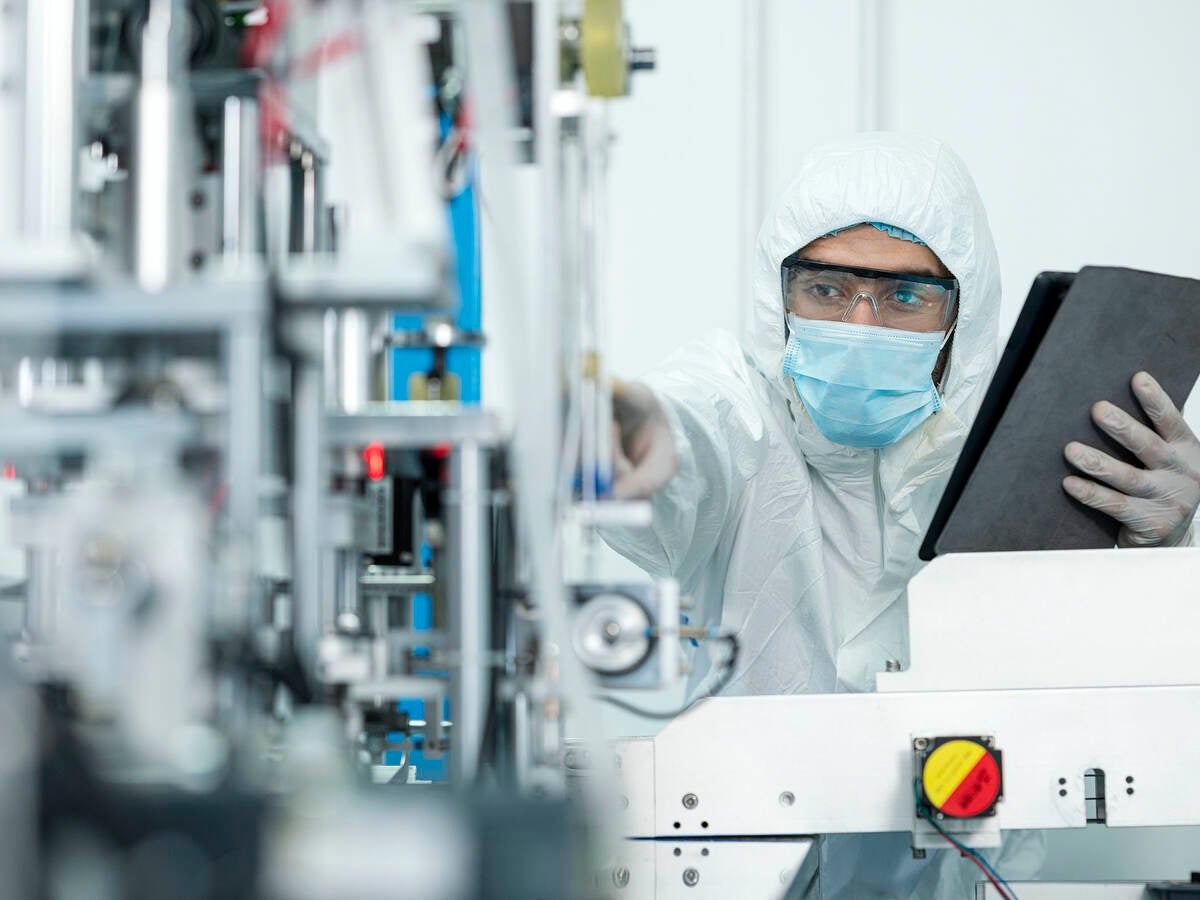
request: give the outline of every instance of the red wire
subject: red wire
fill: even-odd
[[[996,889],[1004,900],[1012,900],[1011,895],[1006,892],[982,863],[977,859],[969,854],[963,852],[947,835],[943,834],[939,833],[952,846],[959,850],[961,856],[970,860],[986,876],[988,880]]]
[[[315,76],[321,68],[346,57],[354,55],[361,51],[361,35],[356,31],[347,31],[324,40],[293,62],[289,72],[289,78],[309,78]]]
[[[228,482],[221,482],[213,492],[210,497],[208,506],[211,515],[215,515],[219,512],[223,505],[228,491]]]

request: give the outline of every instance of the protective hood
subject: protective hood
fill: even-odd
[[[964,163],[946,144],[931,138],[878,131],[823,143],[807,153],[794,180],[778,195],[759,232],[755,260],[753,313],[744,346],[755,367],[795,405],[800,405],[790,381],[782,372],[785,313],[780,284],[780,264],[785,257],[828,232],[866,222],[883,222],[907,230],[925,242],[960,281],[958,324],[942,386],[944,408],[962,424],[973,420],[995,364],[998,316],[1001,292],[998,259],[982,201]],[[806,415],[798,422],[809,462],[820,466],[823,457],[859,453],[826,442]]]

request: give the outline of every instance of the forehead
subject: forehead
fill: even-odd
[[[923,275],[946,277],[952,275],[929,247],[891,236],[867,224],[844,230],[833,236],[819,238],[802,248],[801,254],[804,259],[831,264]]]

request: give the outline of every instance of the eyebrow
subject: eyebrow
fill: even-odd
[[[907,270],[908,274],[913,274],[939,278],[953,277],[952,273],[948,275],[930,266],[920,266],[915,268]]]
[[[947,275],[931,266],[922,264],[902,271],[880,270],[876,271],[888,271],[892,274],[901,275],[906,274],[917,275],[934,278],[941,278],[954,277],[953,273]],[[862,266],[852,263],[837,262],[827,259],[806,257],[800,257],[805,261],[821,264],[847,266],[857,268],[875,268],[870,266]]]

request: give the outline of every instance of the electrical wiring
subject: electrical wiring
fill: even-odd
[[[914,779],[913,785],[916,808],[918,815],[927,821],[946,841],[959,850],[961,855],[970,859],[985,875],[1005,900],[1018,900],[1016,893],[1008,883],[987,861],[981,854],[957,840],[938,823],[921,800],[919,788],[919,780]]]
[[[715,696],[728,684],[734,672],[740,647],[737,637],[732,634],[717,634],[710,639],[726,642],[729,647],[729,653],[725,661],[721,672],[714,681],[711,687],[702,694],[677,709],[669,710],[648,710],[609,695],[594,695],[595,699],[640,717],[655,720],[669,720],[681,715],[701,700]]]

